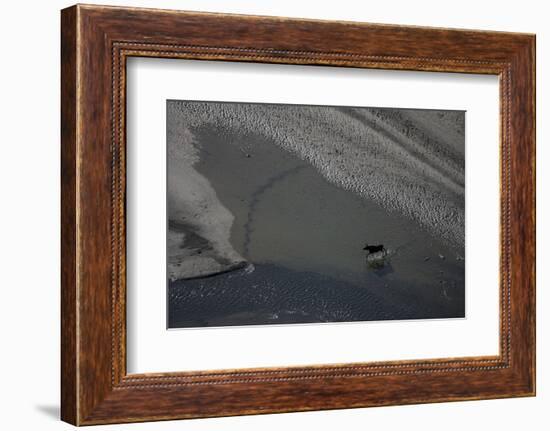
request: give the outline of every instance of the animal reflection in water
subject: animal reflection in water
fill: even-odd
[[[363,250],[367,252],[366,258],[366,262],[369,267],[373,269],[378,270],[385,268],[391,272],[391,265],[388,258],[388,251],[383,244],[376,245],[372,245],[366,244],[363,249]]]

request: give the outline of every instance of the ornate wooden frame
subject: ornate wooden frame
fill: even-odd
[[[61,44],[62,50],[62,113],[62,386],[61,419],[76,425],[373,406],[535,395],[535,35],[337,22],[79,5],[62,10]],[[493,357],[446,358],[434,360],[346,364],[323,366],[127,375],[125,364],[125,67],[128,56],[137,56],[411,70],[492,74],[500,76],[501,136],[501,306],[500,355]]]

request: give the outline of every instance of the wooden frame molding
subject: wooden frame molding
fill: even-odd
[[[328,409],[535,395],[535,35],[245,16],[159,10],[77,5],[62,11],[61,41],[62,57],[61,129],[62,191],[62,326],[62,384],[61,419],[76,425]],[[128,375],[126,371],[126,329],[125,308],[126,288],[125,245],[126,59],[130,56],[232,61],[491,74],[500,76],[501,157],[500,352],[497,356],[277,368]]]

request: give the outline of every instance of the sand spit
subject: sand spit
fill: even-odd
[[[230,235],[234,217],[222,204],[207,179],[192,167],[198,160],[198,152],[192,134],[180,118],[172,118],[167,134],[168,168],[167,194],[169,213],[167,242],[168,276],[170,280],[185,279],[225,272],[235,268],[241,268],[245,262],[242,256],[234,250],[230,242]]]
[[[376,202],[388,210],[397,212],[414,221],[453,248],[464,250],[464,113],[456,111],[435,111],[396,109],[333,107],[169,101],[167,105],[169,119],[172,123],[168,129],[169,163],[168,205],[181,206],[184,201],[186,208],[178,208],[176,218],[190,221],[200,237],[211,241],[213,251],[209,258],[193,256],[197,264],[185,263],[191,267],[174,271],[179,276],[213,267],[232,265],[242,261],[242,257],[232,249],[228,239],[233,216],[221,204],[206,179],[191,168],[197,157],[199,143],[193,141],[191,130],[207,127],[221,131],[259,134],[311,164],[330,182]],[[182,233],[169,234],[169,247],[181,247]],[[174,260],[183,263],[183,255]],[[200,217],[191,217],[200,210]],[[187,247],[179,253],[188,253]]]

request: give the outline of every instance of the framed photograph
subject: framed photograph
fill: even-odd
[[[535,395],[535,35],[524,34],[82,5],[62,10],[62,113],[62,420],[83,425],[528,396]]]

